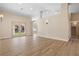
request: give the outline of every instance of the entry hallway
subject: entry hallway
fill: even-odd
[[[10,39],[4,39],[0,40],[0,55],[4,56],[8,55],[11,56],[9,55],[18,56],[34,56],[35,55],[40,56],[40,55],[44,56],[48,55],[46,56],[55,56],[58,55],[56,56],[64,55],[68,55],[66,56],[73,55],[77,55],[75,56],[79,55],[79,39],[73,39],[68,42],[61,41],[52,39],[48,39],[34,36],[35,37],[31,36],[25,36],[23,37],[18,37]]]

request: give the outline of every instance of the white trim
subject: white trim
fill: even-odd
[[[10,38],[12,37],[0,37],[0,39],[5,39]]]
[[[56,37],[51,36],[53,37],[49,36],[39,35],[36,36],[40,37],[49,38],[50,39],[59,40],[68,42],[70,40],[68,39],[64,39]]]

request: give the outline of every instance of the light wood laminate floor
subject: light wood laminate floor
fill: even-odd
[[[26,36],[22,37],[18,37],[11,39],[4,39],[0,40],[0,55],[3,56],[12,56],[10,55],[15,56],[36,56],[34,55],[41,56],[67,56],[65,55],[69,56],[72,55],[70,56],[75,55],[75,56],[79,55],[79,39],[74,39],[74,38],[68,42],[61,41],[50,39],[42,38],[38,38],[30,36]]]

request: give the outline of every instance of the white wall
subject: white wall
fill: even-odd
[[[31,18],[17,15],[6,11],[1,11],[0,14],[3,14],[4,15],[3,20],[4,21],[0,22],[0,39],[7,38],[12,38],[13,36],[12,32],[13,34],[13,29],[12,31],[13,27],[12,25],[15,23],[24,23],[25,25],[25,31],[26,33],[24,34],[28,35],[32,35],[32,22]]]
[[[68,41],[70,37],[70,26],[68,12],[68,4],[62,4],[61,7],[60,14],[58,15],[56,15],[45,18],[37,20],[38,26],[38,36],[42,37],[55,39],[59,40]],[[46,18],[48,20],[48,24],[45,23]]]

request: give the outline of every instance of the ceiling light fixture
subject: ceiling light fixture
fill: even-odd
[[[48,24],[48,20],[46,20],[46,24]]]
[[[40,13],[40,18],[43,18],[43,10],[41,10]]]

